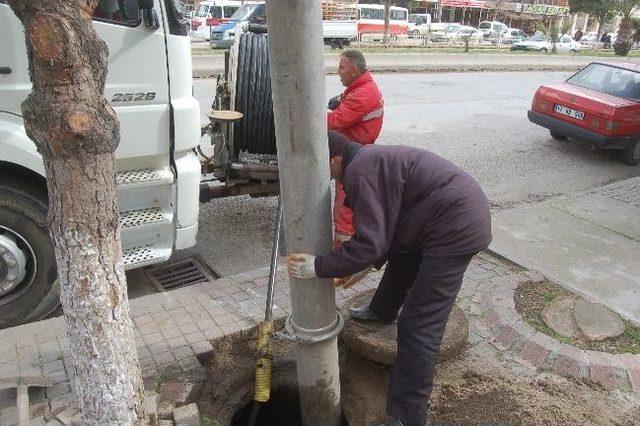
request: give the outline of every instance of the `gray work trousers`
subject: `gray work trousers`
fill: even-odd
[[[454,257],[429,257],[419,252],[394,257],[389,259],[383,276],[370,305],[371,310],[383,320],[390,322],[398,318],[397,356],[392,370],[387,397],[387,414],[401,420],[405,426],[424,426],[428,418],[429,399],[432,389],[436,361],[448,318],[462,283],[463,277],[473,255]]]

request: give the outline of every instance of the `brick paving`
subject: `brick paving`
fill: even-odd
[[[468,270],[457,302],[469,318],[470,330],[468,355],[480,357],[498,357],[513,365],[516,374],[532,374],[542,369],[579,380],[589,380],[607,388],[640,391],[640,357],[631,355],[612,355],[583,351],[564,345],[526,325],[515,311],[512,293],[521,282],[545,279],[533,271],[526,271],[488,253],[482,253],[473,260]],[[197,356],[212,351],[212,341],[231,334],[251,331],[262,319],[266,294],[268,269],[259,270],[171,291],[142,297],[131,301],[131,312],[135,326],[135,340],[145,383],[154,384],[161,378],[173,375],[204,374]],[[21,375],[42,375],[53,380],[55,385],[45,390],[37,389],[31,390],[31,405],[33,424],[68,424],[78,413],[73,390],[73,367],[63,318],[56,318],[0,331],[0,378]],[[280,268],[274,298],[274,319],[280,319],[290,314],[289,287],[284,271]],[[350,289],[336,291],[336,300],[339,307],[350,297],[375,287],[382,273],[378,270]],[[0,391],[0,425],[13,425],[16,420],[14,390]]]

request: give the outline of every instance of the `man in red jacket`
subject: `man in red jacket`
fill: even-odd
[[[346,88],[344,92],[330,100],[327,119],[328,123],[328,129],[337,131],[349,139],[364,145],[374,143],[380,134],[383,120],[383,104],[382,95],[366,66],[366,61],[360,52],[352,50],[346,50],[340,57],[338,72],[341,82]],[[355,233],[352,218],[352,211],[343,205],[345,196],[342,184],[336,183],[336,196],[334,204],[334,221],[336,241],[337,246],[346,241]]]

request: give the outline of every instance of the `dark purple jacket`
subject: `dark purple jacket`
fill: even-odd
[[[324,278],[344,277],[359,271],[371,265],[382,266],[392,255],[421,251],[425,256],[442,257],[472,255],[486,248],[491,240],[491,221],[488,200],[477,182],[468,174],[450,162],[431,152],[416,148],[401,146],[368,145],[360,147],[350,155],[345,155],[343,159],[343,182],[346,194],[345,206],[353,208],[356,234],[339,249],[316,258],[315,267],[318,276]]]

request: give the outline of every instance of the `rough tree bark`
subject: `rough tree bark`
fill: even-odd
[[[54,243],[61,291],[61,298],[75,369],[75,382],[84,424],[138,424],[147,422],[144,404],[143,386],[134,343],[121,250],[116,187],[114,153],[119,141],[119,123],[115,113],[103,96],[107,70],[108,49],[92,27],[92,13],[99,0],[9,0],[10,5],[24,26],[33,91],[22,105],[25,129],[43,157],[48,185],[50,234]]]

